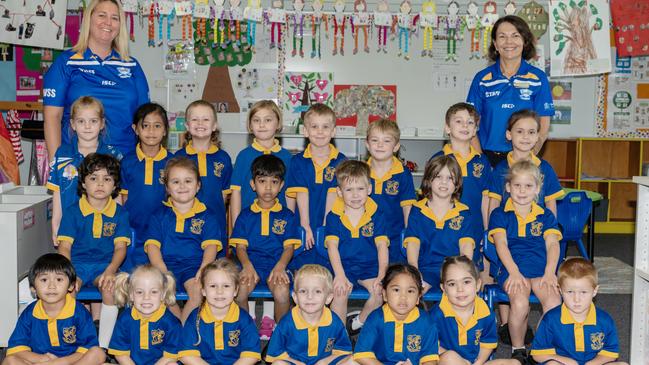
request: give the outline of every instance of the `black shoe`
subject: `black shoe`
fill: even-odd
[[[511,339],[507,323],[503,323],[505,324],[500,325],[497,332],[498,332],[498,337],[499,341],[501,344],[505,344],[511,346]]]
[[[533,342],[534,336],[533,330],[528,325],[525,335],[524,343],[528,346]]]
[[[359,334],[361,329],[353,329],[352,327],[352,323],[355,318],[360,314],[360,311],[352,311],[347,314],[346,321],[346,328],[350,338],[358,335]]]
[[[527,350],[525,349],[517,349],[512,352],[511,359],[517,360],[518,361],[523,365],[528,365],[528,359]]]

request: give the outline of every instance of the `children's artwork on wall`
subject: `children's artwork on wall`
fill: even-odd
[[[334,43],[332,54],[334,56],[338,54],[338,41],[340,38],[340,56],[344,55],[344,43],[346,24],[347,20],[347,16],[344,12],[346,5],[344,0],[336,0],[334,4],[334,8],[335,12],[332,16],[334,35],[333,39]]]
[[[547,32],[548,25],[549,19],[548,13],[546,12],[545,7],[536,2],[537,1],[532,0],[524,5],[518,12],[517,15],[527,22],[529,26],[532,33],[537,40]]]
[[[1,44],[0,42],[0,62],[9,62],[13,61],[14,57],[14,46],[10,44]]]
[[[245,100],[256,100],[277,99],[278,95],[277,82],[277,70],[272,68],[248,67],[244,67],[237,70],[232,70],[231,75],[233,87],[238,103],[243,106]]]
[[[334,108],[337,118],[336,126],[352,126],[356,127],[356,135],[365,135],[367,128],[371,122],[384,118],[396,121],[396,117],[397,85],[334,85]]]
[[[392,26],[394,22],[394,19],[391,13],[389,13],[389,6],[387,0],[379,0],[376,9],[373,14],[373,22],[377,29],[377,35],[378,43],[377,52],[381,52],[387,54],[387,43],[388,31]],[[395,35],[393,28],[391,34]]]
[[[281,103],[283,111],[284,123],[285,127],[293,128],[293,132],[297,131],[300,125],[303,124],[303,118],[304,114],[312,104],[321,103],[333,107],[333,97],[334,93],[333,78],[333,73],[323,72],[310,72],[306,73],[296,72],[286,72],[284,76],[284,88]]]
[[[514,1],[512,0],[508,0],[510,1],[507,1],[503,9],[505,15],[513,15],[516,13],[517,7]]]
[[[573,0],[558,0],[550,3],[550,42],[551,64],[551,77],[589,75],[611,72],[609,20],[609,9],[607,0],[583,0],[577,3]]]
[[[169,40],[166,45],[165,56],[163,67],[166,79],[193,79],[195,75],[194,48],[193,40],[187,39],[183,39],[181,40]]]
[[[497,5],[495,1],[489,0],[484,3],[483,10],[483,15],[481,21],[481,25],[483,29],[482,40],[482,45],[483,49],[482,53],[485,58],[487,57],[493,26],[499,17],[497,10]]]
[[[423,44],[421,56],[423,57],[428,56],[432,58],[433,56],[433,29],[437,24],[436,5],[434,0],[427,0],[422,3],[422,9],[419,15],[419,23],[423,33]]]
[[[645,1],[629,0],[613,0],[611,3],[611,13],[615,34],[616,47],[619,55],[623,57],[649,55],[649,2]]]
[[[353,54],[357,54],[358,50],[358,43],[359,33],[363,31],[364,46],[363,50],[367,53],[369,53],[368,38],[368,30],[370,22],[370,16],[367,10],[367,4],[365,0],[355,0],[352,18],[352,24],[354,39],[354,45]]]
[[[64,45],[64,34],[67,10],[67,1],[21,0],[23,1],[2,1],[0,4],[0,42],[37,47],[44,47],[58,49],[63,49]]]
[[[555,113],[551,120],[551,124],[560,124],[567,125],[571,123],[572,111],[572,81],[550,81],[550,87],[555,108]]]
[[[241,66],[246,65],[252,61],[252,49],[248,38],[241,30],[242,22],[229,17],[223,10],[224,16],[222,20],[218,18],[212,20],[196,18],[194,26],[198,34],[194,40],[195,54],[195,63],[201,65],[224,66]],[[250,27],[252,23],[247,23],[244,27]]]
[[[481,21],[480,17],[478,13],[478,4],[474,1],[470,1],[467,6],[467,12],[464,19],[464,23],[467,29],[470,33],[470,48],[469,59],[480,59],[480,41]]]

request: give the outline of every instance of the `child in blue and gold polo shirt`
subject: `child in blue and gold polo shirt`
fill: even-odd
[[[352,329],[359,329],[370,313],[382,304],[380,285],[388,265],[388,249],[389,241],[384,221],[376,203],[369,197],[371,193],[370,176],[370,167],[365,162],[348,160],[339,165],[336,172],[338,185],[337,192],[339,197],[326,218],[326,229],[325,244],[334,274],[334,298],[330,307],[342,320],[346,320],[348,299],[353,287],[364,287],[370,295],[359,315],[352,320]]]
[[[130,244],[131,236],[128,214],[125,209],[112,200],[118,195],[120,187],[120,164],[113,156],[92,153],[86,156],[79,168],[79,182],[78,191],[81,197],[78,203],[70,206],[65,211],[58,233],[59,253],[71,259],[77,273],[77,283],[79,288],[83,286],[96,286],[101,292],[102,300],[99,330],[99,343],[105,349],[108,345],[118,311],[114,305],[112,287],[115,276],[126,256],[126,246]]]
[[[288,312],[290,305],[290,281],[286,270],[295,249],[301,245],[297,230],[294,214],[280,204],[277,198],[284,184],[285,166],[281,159],[272,155],[261,155],[254,160],[251,169],[252,179],[250,183],[258,197],[251,206],[242,210],[235,224],[230,240],[230,245],[236,248],[237,257],[242,266],[241,279],[241,286],[237,298],[237,303],[244,309],[248,309],[248,296],[259,282],[266,283],[272,294],[275,305],[274,310],[275,323]],[[272,318],[268,317],[267,322]]]
[[[321,265],[308,264],[301,267],[295,275],[294,290],[292,296],[296,304],[289,315],[285,316],[279,323],[271,338],[267,352],[266,361],[270,363],[281,360],[290,363],[302,363],[306,365],[313,365],[321,363],[334,364],[343,364],[350,358],[352,347],[343,322],[325,306],[333,299],[333,281],[331,273]]]
[[[49,362],[58,359],[66,363],[103,364],[105,359],[105,354],[98,346],[97,338],[91,315],[82,304],[76,302],[70,294],[75,287],[76,275],[74,268],[69,260],[60,254],[50,253],[39,257],[29,271],[29,283],[39,299],[31,304],[23,311],[9,340],[4,364],[29,364]]]
[[[627,363],[615,361],[619,356],[619,345],[615,323],[612,317],[603,310],[594,306],[593,300],[599,288],[597,271],[591,262],[582,258],[571,258],[562,263],[558,272],[558,280],[563,300],[563,304],[547,312],[542,318],[532,345],[531,355],[538,363],[587,364],[609,364],[624,365]]]

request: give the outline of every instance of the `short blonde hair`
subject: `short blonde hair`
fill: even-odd
[[[370,182],[370,177],[371,173],[369,165],[367,163],[355,160],[346,160],[338,165],[336,168],[336,176],[339,187],[341,187],[351,181],[357,181],[362,179],[369,184]]]
[[[192,109],[199,106],[203,106],[210,109],[212,113],[217,129],[211,133],[210,139],[212,143],[218,147],[220,147],[220,127],[218,123],[217,114],[217,110],[213,104],[203,99],[199,99],[192,102],[186,107],[185,114],[186,122],[190,119],[189,116]],[[191,140],[191,135],[188,130],[184,134],[184,143],[183,147],[187,145]]]
[[[537,184],[538,187],[541,187],[543,183],[543,175],[540,170],[538,166],[529,160],[519,160],[512,165],[509,169],[507,174],[505,178],[506,183],[510,183],[515,177],[523,174],[527,174],[531,175]]]
[[[276,103],[272,100],[260,100],[254,104],[248,112],[247,123],[248,132],[252,134],[251,122],[252,124],[252,119],[256,113],[263,109],[270,109],[275,115],[278,121],[278,126],[276,132],[277,133],[281,132],[283,127],[282,112]]]
[[[393,137],[398,144],[400,141],[400,130],[396,122],[388,119],[384,119],[384,118],[371,123],[368,128],[367,131],[366,139],[369,139],[371,134],[376,131],[387,134]]]
[[[590,261],[579,257],[578,257],[568,259],[562,263],[558,270],[558,282],[561,288],[566,279],[586,279],[590,281],[594,289],[598,284],[598,274],[596,269]]]
[[[91,96],[81,96],[73,102],[71,106],[70,113],[70,119],[74,120],[80,111],[84,109],[93,108],[98,112],[100,118],[105,121],[105,111],[103,105],[101,101]]]
[[[312,116],[317,116],[328,117],[331,119],[331,123],[334,127],[336,123],[336,116],[334,111],[328,106],[324,104],[320,103],[312,104],[304,115],[304,124],[306,125],[311,117]]]
[[[333,280],[331,272],[323,266],[315,264],[306,264],[301,267],[296,273],[294,279],[294,291],[298,290],[300,280],[308,277],[311,278],[318,278],[324,280],[326,289],[331,292],[333,288]]]
[[[112,42],[112,47],[120,56],[123,61],[131,61],[128,48],[128,43],[129,37],[126,26],[126,18],[120,1],[116,0],[92,0],[84,12],[84,14],[80,28],[78,42],[73,46],[72,50],[77,53],[84,53],[88,49],[88,45],[90,34],[90,27],[91,19],[96,7],[101,3],[107,1],[117,6],[120,24],[117,36]]]
[[[117,275],[115,279],[115,285],[114,298],[117,306],[122,307],[133,304],[133,288],[132,284],[138,276],[146,274],[153,274],[159,278],[160,287],[162,290],[162,302],[167,306],[173,306],[176,302],[176,284],[173,275],[169,272],[164,273],[153,265],[149,264],[145,264],[137,267],[130,276],[127,272],[122,272]]]

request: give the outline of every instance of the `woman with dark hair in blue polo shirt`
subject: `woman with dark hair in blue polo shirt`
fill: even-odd
[[[105,110],[107,131],[104,142],[117,147],[124,153],[132,152],[136,144],[135,134],[132,128],[132,118],[136,109],[141,105],[149,101],[149,90],[145,75],[139,63],[128,53],[128,33],[126,29],[124,13],[119,0],[92,0],[84,13],[77,44],[57,57],[44,78],[43,101],[44,105],[45,135],[48,152],[51,159],[61,143],[69,143],[72,135],[70,131],[70,106],[78,97],[88,95],[101,100]]]
[[[535,39],[527,23],[517,16],[509,15],[501,18],[494,24],[491,34],[492,41],[489,49],[488,58],[494,63],[477,73],[474,78],[466,101],[474,105],[481,117],[479,130],[473,146],[486,154],[492,166],[496,166],[512,149],[511,144],[505,137],[507,122],[511,114],[522,109],[533,109],[541,118],[540,138],[533,152],[538,153],[547,137],[550,125],[550,119],[554,114],[554,108],[548,80],[544,71],[529,64],[528,61],[536,56]]]

